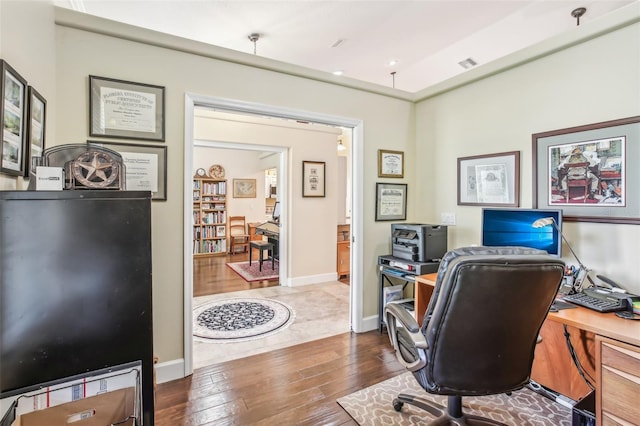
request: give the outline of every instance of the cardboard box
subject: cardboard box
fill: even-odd
[[[119,423],[135,414],[135,388],[132,387],[109,392],[40,410],[21,415],[13,422],[11,426],[54,426],[59,425],[88,426],[107,426],[115,423],[127,426],[135,426],[135,422],[132,417],[125,422]]]

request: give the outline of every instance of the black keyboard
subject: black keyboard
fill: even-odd
[[[608,312],[621,311],[626,309],[623,302],[620,300],[615,300],[603,299],[591,296],[584,293],[577,293],[575,294],[563,296],[562,300],[600,312]]]

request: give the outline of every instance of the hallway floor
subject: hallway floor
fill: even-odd
[[[248,283],[226,266],[226,262],[236,262],[248,260],[248,254],[238,254],[231,256],[195,258],[194,263],[194,291],[193,308],[211,301],[240,297],[263,297],[278,300],[292,307],[296,315],[295,321],[287,328],[273,335],[256,340],[234,343],[207,343],[206,339],[194,338],[193,355],[193,368],[196,369],[215,364],[323,338],[349,332],[349,297],[350,287],[344,283],[336,281],[296,287],[287,287],[279,286],[277,281],[267,281]]]

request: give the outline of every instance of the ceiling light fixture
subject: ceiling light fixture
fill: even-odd
[[[586,13],[587,9],[583,7],[582,7],[574,9],[571,13],[571,16],[577,19],[577,26],[581,25],[580,24],[580,18]]]
[[[337,146],[337,151],[342,152],[340,151],[344,151],[348,148],[344,145],[343,146],[342,137],[338,137],[339,144]]]
[[[337,71],[333,71],[333,75],[340,76],[344,74],[345,73],[341,70],[335,70]]]
[[[469,69],[477,65],[477,62],[471,58],[468,58],[464,60],[457,63],[465,69]]]
[[[260,36],[260,34],[258,33],[253,33],[249,35],[248,38],[254,45],[254,55],[256,55],[257,49],[257,41],[259,40]]]
[[[396,60],[391,60],[388,62],[388,66],[393,66],[397,65],[398,61]]]

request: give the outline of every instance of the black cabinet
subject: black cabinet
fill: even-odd
[[[153,426],[153,362],[150,193],[132,191],[78,190],[74,191],[0,191],[0,398],[39,388],[44,384],[106,368],[137,361],[142,363],[143,423]]]

